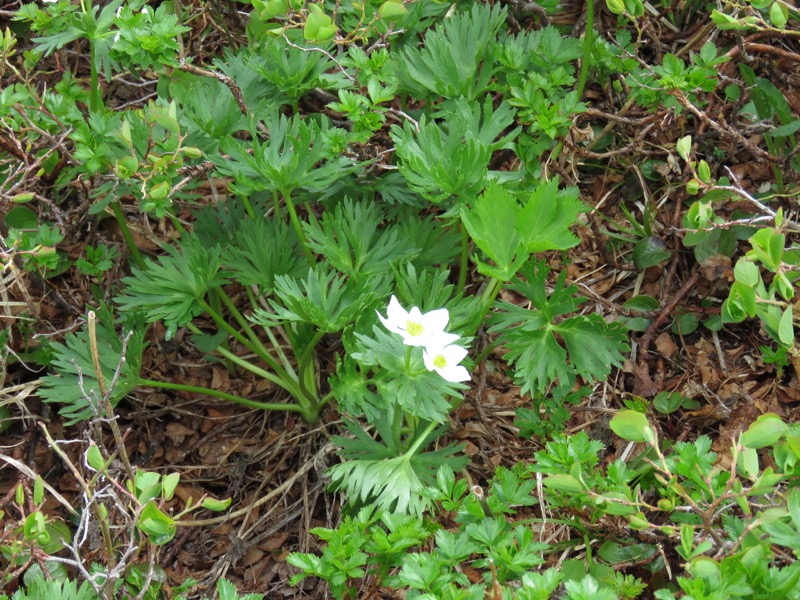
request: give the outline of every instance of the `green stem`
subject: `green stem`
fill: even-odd
[[[469,261],[469,244],[470,238],[467,230],[462,221],[460,224],[461,236],[461,248],[460,267],[457,288],[458,292],[462,294],[464,293],[466,283]]]
[[[326,333],[323,331],[317,331],[312,338],[299,358],[299,369],[301,372],[305,369],[306,365],[311,359],[313,355],[313,352],[319,342]]]
[[[429,434],[436,429],[439,424],[435,422],[431,422],[426,428],[421,435],[417,438],[412,446],[404,453],[404,457],[409,459],[415,455],[417,451],[422,445]]]
[[[282,368],[278,365],[269,365],[275,372],[275,374],[256,366],[224,348],[220,346],[215,351],[236,364],[282,387],[294,395],[298,390],[292,379],[288,378]],[[208,307],[207,311],[215,321],[253,352],[255,351],[235,330],[217,315],[216,318],[213,313],[214,311]],[[191,331],[197,334],[202,334],[201,330],[191,323],[186,324]]]
[[[94,38],[89,38],[90,52],[90,111],[94,112],[98,111],[102,101],[100,90],[97,63],[96,43]],[[89,3],[89,11],[91,11],[91,3]]]
[[[290,215],[290,219],[300,242],[311,266],[315,266],[315,258],[309,247],[293,202],[291,198],[290,193],[282,192],[283,197]]]
[[[181,236],[183,236],[185,232],[184,228],[177,217],[171,213],[167,213],[168,216],[173,226],[179,234]]]
[[[494,302],[502,286],[502,281],[493,277],[485,288],[481,296],[481,311],[479,319],[475,324],[472,333],[475,334],[480,327]]]
[[[215,390],[203,387],[145,379],[143,379],[137,382],[144,386],[188,392],[216,397],[227,400],[246,407],[268,410],[282,410],[296,412],[302,412],[301,408],[298,404],[288,403],[267,403],[250,400],[238,396]]]
[[[241,199],[244,206],[247,214],[250,219],[255,219],[255,213],[252,207],[252,205],[248,197],[242,195]],[[273,192],[273,197],[275,197],[276,192]],[[278,216],[280,215],[275,215]]]
[[[117,222],[121,233],[137,266],[141,270],[146,270],[147,266],[138,248],[135,243],[127,223],[119,201],[114,200],[109,204]]]
[[[298,362],[298,372],[300,375],[300,383],[305,393],[312,397],[316,398],[317,392],[316,372],[313,359],[316,346],[325,334],[325,331],[317,331],[307,345],[300,356]]]
[[[474,364],[478,365],[482,363],[488,356],[495,347],[499,344],[499,340],[495,340],[488,344],[481,353],[481,354],[474,359]]]
[[[280,204],[280,199],[279,194],[277,189],[273,189],[272,192],[274,211],[274,216],[278,221],[282,220],[282,212]]]
[[[287,356],[282,349],[282,347],[269,327],[262,325],[262,327],[279,359],[284,366],[285,370],[291,377],[295,379],[297,378],[292,365]],[[249,286],[246,290],[251,306],[258,306],[255,296]]]
[[[224,291],[220,290],[219,296],[222,302],[226,307],[248,337],[257,349],[257,354],[263,359],[270,364],[277,364],[277,359],[274,358],[255,333],[246,319],[236,307],[229,297]]]
[[[591,63],[594,37],[594,0],[586,0],[586,12],[587,16],[585,30],[583,54],[580,71],[576,88],[577,99],[580,101],[583,95],[588,75],[588,71]]]
[[[201,299],[198,302],[203,308],[206,313],[223,329],[229,334],[252,352],[258,355],[259,353],[252,343],[243,336],[224,319],[220,313],[216,310],[207,302]]]
[[[321,405],[314,396],[307,394],[299,382],[288,376],[277,364],[273,368],[277,375],[256,366],[222,347],[217,347],[216,352],[228,360],[253,373],[265,379],[274,383],[291,394],[298,403],[298,411],[306,422],[313,422],[317,419]],[[196,333],[203,333],[191,323],[187,323],[187,328]]]

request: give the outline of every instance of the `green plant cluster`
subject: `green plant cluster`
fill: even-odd
[[[480,599],[489,596],[514,600],[557,597],[570,599],[699,598],[797,598],[800,579],[800,494],[795,487],[800,470],[800,429],[769,413],[759,418],[726,451],[725,461],[712,450],[708,436],[672,445],[660,442],[645,414],[627,409],[611,419],[611,428],[624,439],[645,444],[645,450],[633,459],[601,463],[605,445],[582,432],[573,436],[555,435],[529,464],[518,463],[513,469],[499,468],[485,490],[457,477],[448,466],[440,467],[435,483],[424,491],[438,509],[430,518],[402,516],[373,505],[345,518],[336,529],[319,528],[311,531],[324,542],[322,555],[293,553],[287,560],[302,570],[295,583],[311,575],[327,581],[335,598],[356,598],[356,590],[404,589],[408,598]],[[662,577],[673,553],[685,562],[685,571],[668,585]],[[558,567],[539,567],[577,551],[582,549],[585,557],[561,560]],[[621,568],[637,565],[639,576],[621,573]]]
[[[713,332],[755,318],[775,345],[764,348],[765,359],[781,367],[800,364],[793,293],[800,272],[795,220],[778,203],[796,199],[796,190],[780,168],[800,170],[795,150],[800,118],[779,88],[743,63],[734,76],[720,74],[731,57],[721,38],[688,54],[666,52],[651,66],[640,61],[645,5],[638,0],[607,2],[619,28],[604,38],[594,29],[595,3],[587,2],[587,33],[579,40],[549,20],[560,8],[553,2],[536,3],[530,28],[511,29],[521,3],[253,0],[239,41],[203,63],[185,51],[196,24],[188,7],[175,0],[152,6],[144,0],[115,0],[105,5],[57,0],[22,5],[0,40],[1,74],[12,82],[0,91],[2,134],[17,141],[0,149],[0,197],[7,204],[0,265],[52,280],[69,272],[86,279],[93,307],[83,328],[21,354],[47,368],[38,393],[71,424],[110,426],[121,401],[142,386],[215,398],[250,408],[295,413],[306,423],[341,418],[340,463],[328,470],[332,490],[342,491],[351,514],[338,528],[315,531],[328,544],[322,555],[293,554],[291,564],[328,582],[335,597],[354,596],[354,580],[406,590],[409,598],[506,598],[636,598],[649,588],[659,597],[794,597],[798,572],[773,547],[798,548],[797,430],[768,414],[732,445],[730,469],[721,468],[707,437],[666,447],[641,412],[620,412],[611,424],[618,436],[647,446],[638,459],[602,464],[599,444],[585,435],[559,436],[575,405],[623,365],[631,349],[629,333],[649,330],[661,301],[641,294],[627,300],[619,320],[584,310],[586,300],[563,268],[591,209],[572,180],[551,174],[567,152],[596,161],[615,140],[614,127],[579,129],[576,123],[590,112],[586,81],[647,115],[700,120],[717,94],[735,103],[736,117],[751,126],[766,123],[763,148],[740,134],[737,143],[773,159],[774,186],[751,194],[710,144],[684,136],[667,144],[667,160],[632,166],[642,178],[688,194],[680,248],[665,245],[657,221],[658,203],[649,197],[622,207],[626,223],[606,222],[607,251],[630,250],[630,269],[643,273],[683,252],[700,266],[735,258],[731,282],[703,301],[714,315],[675,314],[671,327],[684,336],[702,325]],[[511,379],[533,403],[516,415],[521,434],[550,438],[532,463],[499,470],[485,492],[454,476],[469,463],[460,446],[441,442],[469,387],[469,376],[496,347]],[[147,343],[159,330],[167,341],[181,334],[203,360],[270,383],[268,397],[147,378],[142,365]],[[180,517],[164,512],[177,479],[132,469],[119,484],[134,512],[129,536],[158,546],[173,539]],[[720,4],[707,18],[719,30],[783,31],[797,21],[796,9],[779,1]],[[77,203],[82,227],[113,219],[126,245],[91,244],[74,263],[61,242],[76,229],[55,216]],[[47,548],[54,524],[19,501],[23,525],[4,547],[21,566],[31,560],[33,546]],[[52,86],[37,86],[40,64],[57,64],[74,48],[87,48],[88,82],[66,67]],[[668,586],[621,572],[631,565],[656,573],[672,561],[669,551],[686,562],[686,571]],[[87,499],[109,472],[113,450],[90,446]],[[153,87],[147,100],[120,104],[110,90],[128,79]],[[146,258],[137,241],[137,221],[171,231]],[[662,415],[689,407],[692,400],[668,393],[652,400]],[[560,568],[536,569],[566,550],[585,554]],[[80,598],[87,588],[52,583],[51,594]],[[559,541],[547,538],[547,515],[566,532]],[[665,180],[664,172],[686,175],[677,185]],[[108,556],[119,555],[106,527]],[[597,166],[575,160],[573,172]],[[468,563],[480,576],[469,578],[461,566]],[[108,520],[97,503],[94,518]]]

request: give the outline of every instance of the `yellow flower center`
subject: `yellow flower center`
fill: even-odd
[[[424,328],[422,324],[410,320],[406,322],[406,332],[410,335],[415,337],[420,335],[424,332]]]
[[[442,354],[438,355],[433,359],[433,363],[436,368],[441,369],[446,367],[447,365],[447,361],[446,359]]]

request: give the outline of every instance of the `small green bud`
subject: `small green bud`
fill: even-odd
[[[404,17],[408,12],[402,0],[387,0],[379,7],[379,14],[382,19],[390,20]]]
[[[38,246],[34,251],[34,255],[38,258],[46,258],[52,256],[56,254],[56,248],[49,246]]]
[[[710,168],[708,164],[705,160],[700,160],[697,166],[698,178],[704,183],[710,183],[711,179],[711,175]]]
[[[185,155],[191,158],[197,159],[202,157],[203,155],[202,151],[196,147],[189,146],[182,149]]]
[[[19,204],[26,203],[30,201],[35,198],[35,193],[31,192],[23,192],[19,193],[12,197],[12,202]]]
[[[772,24],[779,29],[784,29],[788,20],[788,9],[781,1],[776,1],[771,5],[769,13]]]
[[[670,512],[674,509],[674,505],[673,501],[665,498],[663,498],[658,501],[657,505],[659,509],[665,512]]]
[[[628,516],[629,525],[635,530],[644,530],[649,529],[649,523],[642,513],[637,514]]]
[[[115,168],[116,175],[122,179],[128,179],[137,172],[139,165],[138,160],[133,156],[125,156],[117,161]]]
[[[619,15],[623,14],[625,10],[625,4],[623,0],[606,0],[606,4],[609,10],[613,13]]]
[[[149,190],[149,195],[152,200],[158,201],[163,200],[168,197],[171,190],[171,187],[168,182],[164,181],[159,183]]]
[[[686,183],[686,188],[687,192],[691,195],[695,195],[699,192],[700,188],[700,183],[697,179],[693,179]]]

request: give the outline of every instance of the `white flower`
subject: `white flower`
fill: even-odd
[[[423,358],[426,368],[430,371],[434,370],[447,381],[452,382],[459,382],[468,381],[471,377],[466,368],[458,364],[467,356],[467,349],[457,345],[447,345],[439,348],[433,347],[426,347],[423,352]]]
[[[449,320],[449,312],[445,309],[438,309],[422,314],[418,307],[412,307],[410,311],[406,311],[399,303],[393,294],[388,305],[386,319],[378,313],[379,318],[387,329],[402,336],[404,344],[412,346],[431,346],[444,347],[460,338],[456,335],[443,332]]]

